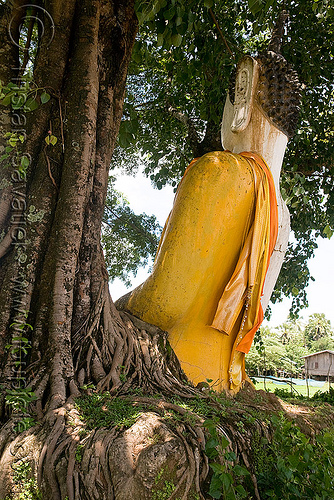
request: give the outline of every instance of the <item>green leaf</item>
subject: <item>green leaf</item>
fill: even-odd
[[[162,47],[163,45],[164,37],[162,33],[159,33],[157,37],[157,45],[158,47]]]
[[[330,433],[326,432],[323,436],[320,437],[323,439],[321,439],[327,446],[332,447],[333,447],[334,442],[334,438],[333,437]]]
[[[237,457],[235,453],[236,452],[231,451],[230,452],[226,452],[225,455],[226,460],[231,461],[235,461]]]
[[[40,100],[41,98],[41,103],[43,104],[47,103],[50,99],[51,95],[46,92],[43,92],[41,95]]]
[[[25,104],[24,109],[26,112],[30,112],[33,111],[38,108],[38,104],[36,100],[32,97],[27,100]]]
[[[299,466],[300,459],[299,455],[289,455],[288,458],[289,463],[292,468],[297,468],[298,464]]]
[[[172,45],[176,46],[177,47],[181,45],[182,39],[182,35],[180,34],[176,34],[171,36],[171,41]]]
[[[7,94],[5,98],[3,99],[2,100],[0,104],[2,104],[4,106],[8,106],[11,102],[11,94]]]
[[[189,29],[189,25],[185,24],[187,23],[182,23],[181,25],[177,26],[177,33],[183,36],[184,35],[186,34],[188,30],[191,31],[191,29]]]
[[[204,5],[207,9],[212,8],[214,3],[213,0],[204,0]]]
[[[25,96],[23,95],[13,95],[11,99],[12,109],[16,110],[21,108],[24,106],[25,100]]]
[[[331,239],[332,235],[333,235],[334,231],[328,224],[324,229],[323,232],[325,236],[329,239]]]
[[[21,342],[19,343],[23,342],[25,344],[29,343],[29,340],[27,338],[23,337],[14,337],[13,340],[13,342]],[[26,348],[27,346],[25,345],[24,347]]]
[[[244,489],[242,485],[238,485],[234,487],[236,488],[235,489],[238,494],[239,492],[239,496],[242,498],[246,498],[247,497],[247,493],[245,489]]]
[[[14,137],[10,138],[8,141],[9,145],[13,147],[13,149],[16,145],[18,141],[18,139]]]
[[[50,137],[50,143],[54,146],[57,142],[58,140],[56,136],[52,135]]]
[[[224,468],[221,464],[217,463],[209,463],[210,467],[214,472],[216,474],[220,474],[225,472]]]
[[[223,436],[221,439],[221,445],[224,450],[229,444],[229,443],[228,439]]]
[[[215,437],[211,437],[207,440],[206,445],[206,450],[210,450],[214,449],[218,446],[219,442],[217,438]]]
[[[25,168],[29,167],[30,163],[29,158],[26,156],[22,156],[21,160],[20,164],[21,162],[21,167],[25,169]]]
[[[223,484],[225,489],[228,490],[233,482],[233,479],[231,474],[227,473],[224,473],[220,475],[220,478]]]
[[[261,9],[262,11],[262,5],[260,0],[248,0],[248,5],[250,10],[254,15],[258,13]]]
[[[15,431],[19,433],[24,431],[35,425],[36,422],[34,418],[30,417],[26,417],[24,418],[18,422],[14,428]]]
[[[237,464],[233,467],[233,471],[236,475],[240,476],[244,476],[249,475],[249,473],[247,469],[243,466],[241,466]]]
[[[58,140],[56,136],[52,135],[50,135],[46,137],[45,140],[48,145],[54,145],[56,144]]]
[[[220,475],[213,475],[211,481],[209,490],[209,494],[212,498],[216,499],[220,499],[222,494],[223,486],[222,480]]]
[[[163,15],[166,20],[170,20],[174,17],[175,13],[175,8],[173,7],[172,6],[169,10],[165,11]]]

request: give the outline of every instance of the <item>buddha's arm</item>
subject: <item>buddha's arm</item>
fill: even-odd
[[[284,260],[285,254],[287,248],[290,231],[290,215],[285,203],[279,194],[278,205],[278,222],[279,220],[278,234],[273,253],[271,257],[265,281],[263,293],[261,300],[263,311],[265,311],[267,307],[281,269]]]

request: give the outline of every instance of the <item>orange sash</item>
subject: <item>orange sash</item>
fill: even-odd
[[[278,230],[278,215],[275,188],[271,172],[262,158],[258,154],[245,152],[240,154],[247,159],[254,173],[256,197],[254,215],[248,234],[240,253],[239,259],[231,278],[226,287],[218,304],[215,316],[211,326],[229,335],[233,328],[241,312],[243,311],[243,319],[236,340],[234,349],[244,353],[248,353],[256,332],[263,320],[263,311],[260,299],[262,294],[266,274],[268,269],[270,258],[276,242]]]

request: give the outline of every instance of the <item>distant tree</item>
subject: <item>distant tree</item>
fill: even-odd
[[[301,373],[303,369],[304,365],[304,361],[303,356],[307,355],[308,351],[305,345],[304,332],[300,330],[290,337],[289,341],[284,345],[285,351],[285,357],[287,362],[289,366],[289,371],[291,371],[291,364],[288,360],[292,360],[293,369],[292,371],[296,373]]]
[[[257,339],[261,338],[261,342],[255,342],[246,358],[246,364],[249,372],[254,375],[266,372],[276,376],[280,370],[290,373],[296,374],[301,373],[304,365],[303,356],[307,355],[308,351],[305,345],[304,332],[299,321],[289,320],[278,327],[273,329],[267,326],[261,328],[260,334]]]
[[[302,331],[302,327],[300,323],[300,321],[294,319],[288,318],[287,321],[283,322],[282,324],[278,326],[278,330],[280,334],[282,343],[285,344],[289,343],[290,340],[297,335],[300,335]]]
[[[322,350],[320,346],[332,345],[333,339],[333,331],[330,320],[326,319],[325,314],[321,313],[317,313],[310,315],[307,325],[305,327],[304,333],[307,346],[312,352],[316,352],[316,350]]]
[[[111,281],[118,277],[127,286],[131,286],[131,275],[136,276],[139,267],[143,267],[153,261],[157,248],[162,229],[154,215],[140,214],[135,214],[126,198],[114,188],[115,177],[110,177],[108,193],[102,224],[102,242],[108,274]]]
[[[279,334],[276,329],[271,329],[267,326],[261,328],[261,344],[255,343],[251,348],[249,352],[246,356],[246,365],[248,373],[255,376],[266,374],[277,375],[278,370],[287,368],[286,362],[283,359],[286,353]]]
[[[310,346],[309,352],[312,353],[326,350],[330,350],[334,351],[334,340],[333,336],[329,337],[330,336],[324,336],[326,337],[321,337],[320,339],[315,341],[311,343],[311,348]]]

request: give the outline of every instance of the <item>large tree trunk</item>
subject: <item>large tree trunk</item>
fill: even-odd
[[[113,395],[122,396],[135,387],[146,395],[194,396],[195,390],[188,385],[162,331],[116,311],[109,294],[108,281],[100,240],[100,229],[107,187],[108,170],[121,119],[126,76],[137,27],[133,0],[45,0],[27,14],[25,1],[19,0],[0,5],[1,24],[0,79],[4,84],[18,83],[23,71],[19,69],[19,30],[26,17],[39,16],[40,38],[34,65],[32,86],[36,89],[38,108],[30,113],[25,107],[12,112],[8,106],[1,106],[1,155],[6,145],[6,133],[17,133],[27,137],[17,154],[14,149],[1,167],[0,230],[0,382],[2,387],[0,405],[0,499],[17,490],[13,468],[24,460],[36,477],[44,499],[148,499],[159,471],[168,469],[176,477],[174,496],[201,495],[201,485],[209,471],[204,453],[204,436],[200,425],[181,424],[175,429],[167,425],[158,415],[162,410],[172,408],[181,414],[185,411],[172,404],[156,400],[148,406],[150,410],[130,430],[123,433],[115,427],[82,434],[82,425],[74,406],[74,398],[80,395],[80,387],[94,386],[98,392],[109,391]],[[25,175],[19,173],[17,164],[23,154],[31,161]],[[84,451],[80,466],[75,458],[84,440]],[[46,92],[52,96],[48,103],[40,103],[41,93]],[[54,146],[44,138],[58,137]],[[146,450],[158,434],[158,443]],[[31,423],[30,416],[35,418],[35,426],[26,429]],[[15,405],[8,404],[9,395],[14,397]]]
[[[33,326],[32,347],[27,363],[27,379],[34,390],[45,392],[46,385],[52,408],[65,402],[69,383],[81,369],[84,380],[92,378],[92,366],[98,366],[96,351],[90,355],[90,363],[86,363],[87,354],[95,336],[100,335],[108,343],[106,324],[103,330],[99,323],[92,328],[90,318],[101,309],[110,309],[107,291],[107,281],[99,239],[102,214],[107,186],[108,168],[122,113],[126,73],[136,29],[136,20],[131,2],[68,2],[55,1],[44,3],[55,23],[55,34],[51,42],[50,23],[45,22],[46,32],[42,38],[34,68],[34,81],[38,87],[47,89],[53,97],[47,104],[25,116],[27,137],[23,152],[30,155],[31,163],[25,180],[6,169],[7,183],[1,198],[1,214],[7,225],[2,247],[1,274],[1,347],[11,342],[13,323],[23,323],[22,311],[30,312],[26,322]],[[8,379],[12,366],[12,357],[5,351],[2,376]],[[56,146],[46,146],[45,138],[49,130],[59,139]],[[98,376],[102,378],[103,364],[109,373],[110,361],[105,351]],[[20,222],[9,220],[16,207],[23,212]],[[25,230],[21,245],[16,245],[17,229],[21,225]],[[13,47],[9,40],[1,60],[6,60]],[[17,77],[16,64],[10,64],[13,81]],[[16,132],[13,118],[6,127]],[[24,9],[15,9],[14,13],[24,14]],[[0,80],[9,77],[9,70]]]
[[[30,114],[20,111],[27,135],[23,150],[31,159],[26,178],[21,179],[13,168],[2,169],[4,187],[1,198],[1,215],[5,231],[1,251],[1,329],[2,377],[5,387],[11,376],[14,359],[4,345],[12,343],[13,332],[18,324],[29,323],[33,328],[30,339],[32,347],[24,360],[26,381],[39,397],[43,394],[49,409],[59,407],[67,400],[69,388],[80,377],[80,383],[91,382],[110,388],[119,382],[116,366],[112,361],[119,334],[108,292],[107,279],[100,242],[100,229],[108,178],[108,168],[117,135],[122,112],[126,74],[137,26],[132,2],[90,1],[45,1],[45,7],[54,20],[55,30],[53,40],[50,21],[44,17],[45,31],[39,47],[34,69],[34,83],[52,94],[52,99]],[[1,54],[2,79],[16,81],[17,56],[12,55],[14,44],[9,40]],[[25,14],[24,9],[3,8],[4,27],[14,15]],[[56,146],[47,145],[45,141],[50,132],[59,139]],[[14,116],[3,125],[7,130],[16,132]],[[17,240],[20,226],[22,239]],[[10,61],[9,68],[3,61]]]

